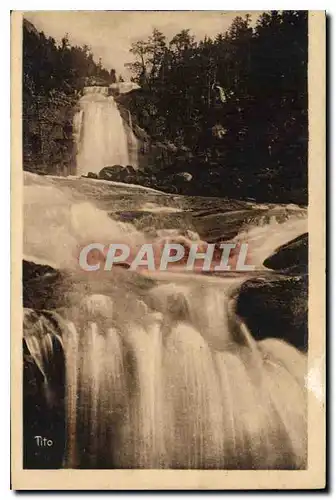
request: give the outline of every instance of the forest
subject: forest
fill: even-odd
[[[48,37],[42,32],[38,32],[32,24],[24,18],[23,27],[23,165],[25,170],[36,171],[42,173],[62,174],[75,169],[75,151],[72,133],[72,122],[78,100],[84,87],[92,83],[105,85],[116,82],[117,78],[114,69],[106,70],[102,65],[102,61],[95,62],[90,48],[86,45],[80,47],[71,45],[67,33],[62,39],[60,44],[56,43],[55,39]]]
[[[130,46],[130,62],[127,66],[133,80],[142,88],[123,97],[121,104],[129,109],[136,124],[146,132],[152,143],[166,144],[173,152],[168,158],[160,157],[146,166],[153,179],[165,179],[168,187],[172,173],[190,173],[193,179],[186,188],[186,193],[254,199],[261,201],[307,204],[308,124],[307,67],[308,61],[308,13],[304,11],[274,11],[263,13],[253,26],[249,15],[236,17],[228,30],[213,37],[197,41],[189,29],[184,29],[169,40],[157,29],[145,40],[139,40]],[[82,89],[92,81],[107,85],[119,79],[114,70],[105,69],[101,61],[95,62],[89,47],[71,46],[66,35],[59,44],[38,31],[29,23],[25,21],[23,43],[23,113],[24,169],[47,173],[63,173],[66,165],[73,169],[75,164],[72,130],[72,117]]]

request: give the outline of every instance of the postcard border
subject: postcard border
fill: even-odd
[[[325,315],[326,213],[326,133],[325,129],[326,113],[326,58],[325,11],[309,11],[309,58],[308,71],[309,93],[309,199],[308,215],[309,237],[309,333],[309,345],[308,364],[309,368],[308,387],[308,469],[304,471],[271,471],[142,470],[26,470],[22,468],[22,322],[22,247],[23,231],[22,215],[23,185],[22,160],[22,26],[23,12],[12,11],[11,16],[11,302],[11,411],[12,475],[11,482],[13,490],[194,490],[323,489],[325,485],[326,458],[325,411]]]

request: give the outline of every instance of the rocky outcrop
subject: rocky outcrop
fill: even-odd
[[[59,307],[64,305],[65,291],[63,287],[63,274],[49,266],[37,264],[29,261],[23,261],[23,304],[24,308],[23,335],[23,460],[24,468],[31,469],[61,469],[65,446],[65,417],[64,413],[65,367],[63,350],[60,339],[61,331],[52,312]],[[53,441],[53,446],[37,446],[35,436],[44,436]],[[47,366],[47,374],[42,370]],[[41,362],[37,363],[38,358]]]
[[[129,165],[124,166],[120,165],[116,165],[110,166],[105,167],[99,172],[98,177],[100,179],[118,182],[137,183],[137,178],[142,179],[142,172],[138,172],[133,166]]]
[[[257,340],[272,337],[283,339],[302,350],[307,350],[308,342],[308,234],[306,233],[281,246],[268,258],[264,262],[265,267],[283,273],[272,277],[247,281],[243,286],[240,292],[237,305],[237,312],[245,320],[253,335]]]
[[[298,273],[308,273],[308,233],[306,233],[285,244],[280,247],[269,257],[264,262],[264,266],[271,269]]]
[[[58,307],[63,303],[62,292],[63,280],[64,276],[61,272],[46,265],[42,265],[23,260],[23,274],[22,278],[23,286],[23,307],[39,310],[46,309],[54,309]]]
[[[115,165],[113,166],[107,166],[102,169],[99,173],[98,177],[101,179],[113,181],[123,182],[124,181],[127,174],[127,171],[124,166],[120,165]]]
[[[27,469],[56,469],[61,468],[65,449],[65,407],[64,403],[65,393],[65,360],[56,319],[52,317],[51,313],[29,309],[24,309],[23,340],[23,467]],[[52,446],[39,446],[36,440],[36,436],[45,437],[53,442]]]
[[[93,172],[88,172],[87,177],[88,178],[94,179],[98,179],[98,174],[97,174]]]
[[[260,340],[266,338],[277,338],[285,340],[301,350],[306,351],[308,346],[308,276],[278,276],[271,278],[261,278],[247,281],[243,286],[239,294],[237,305],[237,312],[245,321],[255,339]]]

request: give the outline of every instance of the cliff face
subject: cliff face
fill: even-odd
[[[37,96],[32,100],[24,100],[23,127],[24,151],[23,150],[24,169],[28,170],[65,175],[67,173],[73,173],[75,158],[74,144],[72,134],[72,122],[74,111],[74,105],[73,100],[68,98],[64,95],[59,94],[50,98],[43,96]]]

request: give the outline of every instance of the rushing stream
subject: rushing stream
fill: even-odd
[[[113,96],[108,94],[108,87],[93,86],[84,88],[84,94],[79,101],[79,110],[74,119],[75,134],[77,145],[77,174],[82,175],[92,172],[98,174],[101,169],[105,166],[121,165],[125,166],[130,164],[137,169],[137,149],[136,140],[131,128],[127,126],[123,121]]]
[[[306,210],[293,206],[266,206],[216,199],[167,195],[153,190],[102,181],[37,176],[25,173],[24,242],[24,260],[50,266],[64,276],[58,304],[52,311],[25,309],[24,324],[25,343],[43,378],[47,404],[53,407],[57,393],[53,361],[56,342],[62,348],[65,358],[65,411],[66,435],[63,466],[73,468],[304,468],[306,463],[306,434],[305,355],[283,341],[270,338],[257,342],[234,310],[240,285],[251,276],[235,273],[220,276],[185,273],[156,273],[151,276],[116,268],[102,274],[81,272],[78,268],[78,248],[89,242],[127,242],[134,245],[166,236],[183,236],[195,241],[249,241],[256,266],[255,275],[265,276],[273,274],[262,263],[277,247],[307,231]],[[119,154],[124,155],[124,138],[120,138]]]

